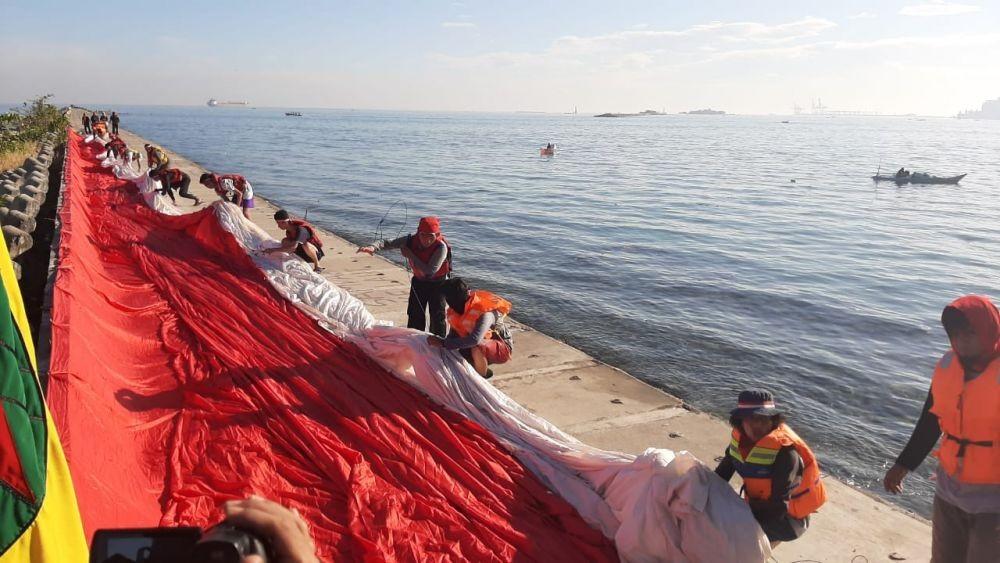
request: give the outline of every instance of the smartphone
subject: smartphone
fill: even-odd
[[[140,528],[104,529],[96,531],[91,544],[90,563],[173,563],[186,561],[203,533],[198,527],[174,527],[172,528]]]

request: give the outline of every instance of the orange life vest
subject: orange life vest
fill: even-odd
[[[772,470],[779,451],[782,447],[793,446],[802,459],[804,466],[801,484],[789,495],[788,512],[793,518],[802,519],[819,509],[826,502],[826,492],[820,477],[820,470],[814,454],[801,438],[785,424],[781,424],[774,430],[756,443],[745,458],[741,454],[739,445],[742,434],[741,430],[734,428],[728,454],[733,460],[736,470],[744,481],[745,493],[748,499],[765,500],[772,498]]]
[[[964,380],[964,367],[950,350],[941,359],[936,366],[931,385],[932,404],[931,412],[936,415],[943,435],[939,448],[935,453],[943,469],[959,482],[973,484],[1000,484],[1000,396],[1000,358],[993,360],[980,375],[969,381]]]
[[[451,272],[452,264],[452,254],[450,245],[442,234],[438,238],[434,243],[427,247],[421,246],[416,235],[410,235],[405,245],[419,259],[425,263],[429,262],[434,254],[438,249],[438,242],[445,245],[446,257],[439,269],[425,280],[442,280],[447,278]],[[417,272],[416,268],[413,267],[411,261],[411,270]]]
[[[285,231],[288,238],[292,240],[298,240],[299,234],[301,228],[306,228],[309,235],[308,242],[318,249],[321,249],[323,245],[321,240],[317,236],[315,228],[310,224],[303,220],[291,219],[287,221],[294,227],[292,229],[288,229]]]
[[[470,296],[466,301],[464,313],[460,314],[450,308],[448,312],[448,322],[454,332],[463,337],[471,333],[474,329],[480,317],[487,312],[495,312],[503,316],[509,314],[511,307],[511,303],[485,290],[470,291]],[[493,338],[493,330],[487,333],[486,338]]]

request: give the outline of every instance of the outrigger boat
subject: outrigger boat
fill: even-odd
[[[967,174],[963,174],[949,177],[936,176],[924,173],[909,173],[905,175],[885,175],[877,174],[871,178],[876,182],[883,181],[890,181],[899,184],[958,184]]]

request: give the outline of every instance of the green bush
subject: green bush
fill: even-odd
[[[27,145],[35,145],[50,135],[54,135],[57,140],[64,140],[69,121],[62,111],[48,102],[53,95],[49,94],[23,103],[23,108],[0,115],[0,154],[22,150]]]

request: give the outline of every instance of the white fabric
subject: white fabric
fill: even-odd
[[[485,427],[533,473],[576,508],[584,519],[614,541],[622,561],[641,563],[663,561],[688,562],[751,563],[764,562],[770,554],[768,542],[749,509],[729,486],[690,453],[651,448],[639,456],[601,450],[584,444],[526,409],[481,378],[457,352],[428,346],[425,332],[379,325],[363,303],[313,271],[306,263],[289,254],[261,252],[281,244],[246,218],[234,204],[219,201],[212,205],[221,225],[241,243],[278,292],[331,331],[358,345],[382,366],[427,394],[431,399]],[[180,211],[155,192],[160,183],[119,164],[111,164],[117,176],[134,181],[150,206],[163,213],[179,215]]]

